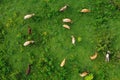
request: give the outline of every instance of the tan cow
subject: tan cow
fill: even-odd
[[[91,60],[93,60],[97,58],[98,54],[96,51],[95,54],[91,56],[90,57]]]
[[[83,9],[79,12],[86,13],[90,12],[90,10],[88,9]]]
[[[84,77],[88,75],[88,72],[84,72],[79,74],[81,75],[79,76]]]
[[[66,59],[64,58],[60,65],[62,67],[65,65]]]
[[[71,29],[69,28],[71,27],[66,24],[64,24],[63,27],[67,29]]]
[[[68,7],[68,5],[66,5],[62,7],[59,11],[61,12],[65,11]]]

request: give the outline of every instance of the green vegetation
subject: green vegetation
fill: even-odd
[[[89,74],[89,75],[85,77],[85,80],[93,80],[93,74]]]
[[[119,70],[120,64],[120,26],[120,15],[119,17],[120,1],[118,0],[83,0],[79,1],[75,0],[31,0],[28,1],[24,0],[0,0],[0,13],[1,11],[0,18],[0,80],[84,80],[82,79],[89,80],[120,80],[120,68]],[[72,19],[73,23],[69,24],[72,29],[68,30],[62,27],[63,23],[62,20],[64,18],[68,18]],[[107,50],[111,50],[110,58],[110,62],[105,62],[105,55]],[[23,46],[24,42],[29,40],[34,40],[35,43],[27,46]],[[34,13],[36,15],[29,19],[24,20],[24,15]],[[90,56],[94,54],[97,50],[98,56],[96,60],[91,61]],[[59,12],[59,9],[68,3],[69,7],[63,12]],[[87,8],[92,11],[89,13],[79,13],[83,8]],[[83,78],[78,75],[85,71],[89,72],[90,74]],[[71,35],[74,35],[76,39],[76,45],[72,45],[71,40]],[[66,57],[66,62],[64,67],[60,67],[60,62]],[[26,75],[26,71],[29,64],[31,64],[31,70],[29,75]],[[28,34],[28,25],[32,30],[32,34]]]

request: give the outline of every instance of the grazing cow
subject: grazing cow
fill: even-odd
[[[29,63],[27,70],[26,71],[26,75],[30,74],[31,69],[31,65]]]
[[[32,32],[31,28],[29,26],[28,28],[28,34],[31,34]]]
[[[75,45],[75,38],[72,34],[71,39],[72,37],[72,44]]]
[[[72,23],[72,20],[68,18],[66,18],[62,20],[64,21],[62,22],[68,23]]]
[[[108,62],[109,62],[109,57],[110,51],[107,51],[106,58],[105,60]]]
[[[84,73],[80,73],[81,78],[82,77],[86,77],[84,76],[88,75],[88,72],[82,72]]]
[[[68,7],[68,5],[66,5],[62,7],[59,11],[61,12],[65,11]]]
[[[69,28],[71,27],[66,24],[64,24],[63,27],[67,29],[71,29]]]
[[[34,43],[34,41],[32,40],[28,41],[26,41],[23,45],[23,46],[27,46],[32,43]]]
[[[86,13],[90,12],[90,10],[88,9],[83,9],[79,12]]]
[[[60,65],[62,68],[65,64],[66,59],[64,58]]]
[[[34,14],[28,14],[24,16],[24,19],[28,19],[34,16],[36,14],[32,13]]]
[[[94,55],[90,56],[90,59],[93,60],[97,58],[98,54],[97,51]]]

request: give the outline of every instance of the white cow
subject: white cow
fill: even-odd
[[[72,34],[71,39],[72,37],[72,44],[75,45],[75,38]]]
[[[107,51],[106,58],[105,60],[108,62],[109,62],[109,57],[110,51]]]
[[[68,18],[66,18],[62,20],[64,21],[62,22],[68,23],[72,23],[72,20]]]
[[[34,16],[36,14],[32,13],[34,14],[28,14],[24,16],[24,19],[28,19]]]
[[[26,41],[23,45],[23,46],[27,46],[32,43],[34,43],[34,41],[32,40],[28,41]]]

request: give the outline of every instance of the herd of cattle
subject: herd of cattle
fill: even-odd
[[[63,24],[63,27],[67,29],[70,29],[70,26],[65,23],[72,23],[72,20],[68,18],[64,18],[62,21],[66,24]],[[26,41],[23,45],[23,46],[27,46],[34,43],[36,41],[30,40],[28,41]],[[24,19],[28,19],[34,16],[35,16],[34,12],[33,14],[28,14],[24,16]],[[96,53],[91,56],[90,57],[91,60],[95,60],[97,58],[98,54],[99,53],[95,52]],[[62,9],[61,7],[59,11],[62,12],[63,12],[70,6],[66,5],[62,7]],[[79,11],[82,13],[87,13],[92,12],[88,9],[83,9]],[[64,67],[64,66],[66,62],[66,58],[65,58],[61,61],[60,66],[60,67]],[[89,72],[85,71],[81,73],[80,74],[81,77],[85,77],[85,76],[89,74],[87,73]],[[74,46],[75,44],[75,38],[72,34],[71,38],[71,42]],[[109,57],[110,51],[107,51],[106,58],[105,59],[108,63],[109,61]],[[28,65],[28,69],[26,71],[27,76],[30,72],[30,65]],[[31,34],[31,29],[29,26],[28,30],[28,34]]]

